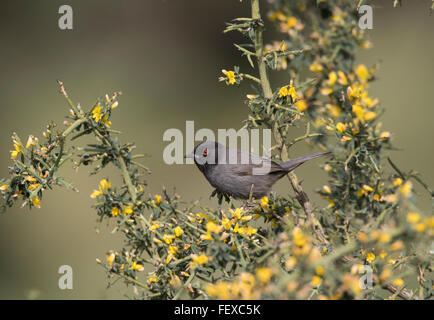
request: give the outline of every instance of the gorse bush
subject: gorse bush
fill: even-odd
[[[133,153],[134,145],[121,143],[112,127],[113,116],[121,107],[118,102],[120,92],[100,98],[87,112],[72,102],[61,81],[59,86],[71,109],[65,130],[61,130],[53,123],[49,124],[42,139],[30,136],[25,144],[14,134],[10,177],[0,181],[4,209],[21,200],[29,207],[40,207],[46,190],[58,185],[75,190],[57,171],[71,160],[75,166],[91,166],[95,174],[111,163],[120,170],[124,182],[116,187],[108,177],[102,180],[91,195],[95,200],[95,209],[100,220],[113,222],[126,239],[122,249],[108,251],[105,259],[96,261],[106,269],[110,282],[121,278],[127,284],[135,286],[137,298],[166,299],[192,298],[247,299],[300,299],[383,298],[428,299],[433,297],[432,257],[430,249],[434,233],[434,217],[418,210],[412,184],[420,183],[432,197],[432,192],[416,173],[402,171],[389,159],[385,159],[384,151],[392,148],[392,134],[383,128],[379,119],[382,110],[379,101],[368,94],[369,87],[375,78],[376,66],[368,67],[356,61],[355,54],[359,48],[368,49],[371,45],[358,25],[357,1],[344,0],[312,1],[296,1],[270,0],[267,18],[262,18],[258,0],[251,0],[251,17],[235,19],[226,25],[225,32],[237,31],[245,36],[246,43],[234,45],[248,60],[256,76],[235,66],[232,70],[224,70],[220,78],[228,87],[251,82],[257,90],[248,96],[248,114],[244,127],[271,129],[274,137],[273,158],[288,161],[288,151],[296,142],[303,141],[334,153],[323,167],[329,177],[328,185],[318,186],[319,193],[329,204],[323,208],[313,205],[292,171],[288,176],[295,197],[272,194],[238,208],[231,200],[217,208],[205,207],[198,202],[184,203],[178,194],[165,191],[152,197],[145,181],[149,169],[138,161],[141,155]],[[270,85],[268,73],[280,70],[287,72],[289,80],[274,88]],[[274,24],[282,38],[272,43],[263,39],[263,29]],[[80,148],[66,144],[86,135],[94,136],[97,142]],[[293,126],[306,126],[306,135],[293,139],[287,135]],[[360,280],[361,276],[372,271],[372,286]],[[151,274],[144,274],[146,264],[154,270]],[[389,175],[384,171],[387,166],[393,173]]]

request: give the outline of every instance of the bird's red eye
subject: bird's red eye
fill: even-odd
[[[203,154],[202,152],[203,157],[206,157],[208,154],[208,149],[204,149]]]

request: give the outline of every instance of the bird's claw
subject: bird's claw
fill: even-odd
[[[227,194],[218,190],[219,189],[215,189],[212,193],[211,192],[210,199],[215,196],[217,195],[219,205],[221,205],[223,198],[228,202],[230,201],[230,196]]]

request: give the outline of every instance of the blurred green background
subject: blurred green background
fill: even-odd
[[[30,133],[40,137],[46,123],[51,120],[61,124],[68,108],[57,87],[56,79],[63,80],[72,99],[87,109],[99,96],[119,90],[124,93],[113,118],[113,127],[124,132],[122,141],[135,141],[138,153],[148,153],[146,163],[153,171],[148,180],[151,194],[160,193],[163,186],[176,189],[187,202],[198,198],[215,207],[217,201],[207,199],[212,189],[194,166],[166,165],[161,158],[165,144],[162,140],[163,132],[170,127],[185,130],[185,120],[194,120],[196,128],[239,128],[247,113],[246,105],[242,102],[251,90],[246,81],[240,88],[230,87],[216,81],[223,68],[232,69],[235,64],[245,70],[249,67],[231,44],[241,39],[236,33],[223,35],[224,22],[236,17],[249,15],[248,3],[231,0],[218,1],[190,0],[121,1],[117,0],[67,1],[74,9],[74,31],[61,31],[58,27],[58,9],[65,1],[3,0],[0,18],[0,176],[7,176],[12,132],[16,131],[25,140]],[[52,299],[93,299],[122,298],[124,293],[132,294],[120,284],[107,290],[105,272],[94,262],[97,257],[104,258],[106,250],[122,248],[122,238],[104,227],[99,235],[95,232],[96,216],[91,207],[93,201],[89,196],[102,176],[89,176],[85,168],[75,171],[65,167],[63,174],[81,190],[78,194],[61,189],[44,193],[41,210],[14,208],[0,216],[0,299],[29,298]],[[434,108],[431,101],[434,79],[433,40],[434,16],[429,16],[430,1],[405,1],[402,8],[393,9],[390,1],[376,1],[379,7],[374,10],[374,29],[368,32],[375,47],[360,54],[359,61],[369,65],[381,61],[378,79],[371,87],[371,96],[378,97],[386,112],[382,118],[384,128],[393,132],[394,142],[402,151],[389,153],[403,170],[415,169],[421,173],[428,184],[433,185],[432,159],[434,152],[432,145]],[[321,161],[317,160],[296,170],[306,189],[318,204],[324,204],[313,192],[327,182],[327,178],[319,168]],[[74,289],[62,291],[58,287],[58,267],[64,264],[72,266],[74,273]],[[292,157],[312,152],[305,144],[298,144],[292,150]],[[431,211],[430,199],[421,189],[417,188],[421,198],[420,207]],[[284,194],[290,192],[288,181],[283,178],[274,189]],[[283,73],[272,79],[275,86],[289,81]],[[278,36],[268,22],[267,38],[276,41]],[[118,174],[110,167],[103,175],[112,176]],[[295,137],[302,131],[294,131]]]

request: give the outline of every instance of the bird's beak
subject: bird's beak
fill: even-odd
[[[190,158],[194,159],[195,157],[194,153],[190,153],[185,155],[184,154],[184,158]]]

